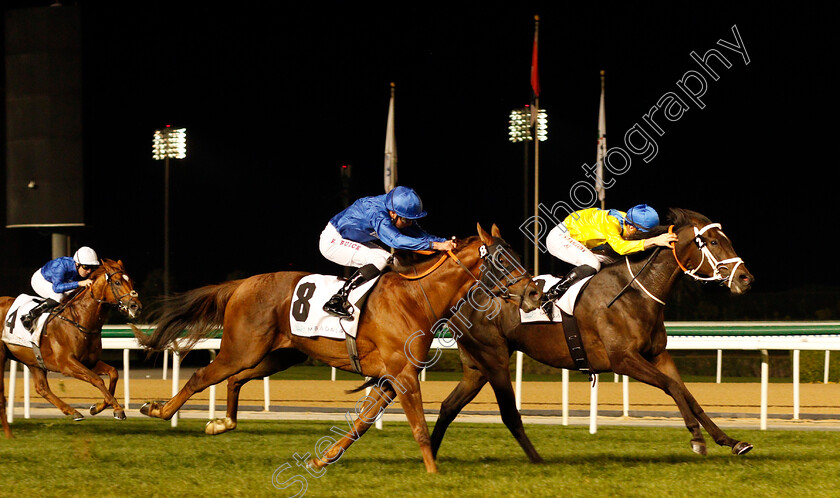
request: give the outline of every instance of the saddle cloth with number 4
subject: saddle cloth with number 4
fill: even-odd
[[[373,287],[378,277],[366,282],[350,292],[348,300],[353,307],[353,320],[346,318],[342,319],[324,311],[323,306],[329,299],[343,287],[345,281],[335,276],[315,274],[311,274],[302,278],[295,287],[290,313],[291,333],[296,336],[309,337],[324,337],[335,339],[344,340],[346,334],[356,337],[357,327],[361,313],[360,304],[364,297]]]
[[[32,348],[34,343],[36,347],[40,345],[40,338],[44,323],[50,313],[42,313],[35,324],[33,333],[26,329],[21,322],[21,318],[25,315],[35,306],[44,300],[39,297],[22,294],[15,299],[15,300],[4,318],[4,323],[2,335],[2,342],[9,344]]]

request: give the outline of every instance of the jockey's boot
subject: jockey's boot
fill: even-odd
[[[46,311],[53,308],[59,304],[58,302],[50,298],[47,298],[34,307],[25,315],[21,317],[21,322],[25,328],[31,332],[33,332],[34,325],[40,315]]]
[[[557,283],[544,293],[544,306],[545,306],[562,296],[570,288],[576,283],[589,276],[593,275],[598,272],[596,269],[588,265],[580,265],[569,272]]]
[[[379,275],[381,271],[374,265],[368,264],[358,269],[358,270],[346,280],[342,288],[334,295],[329,299],[323,307],[324,311],[337,316],[345,318],[352,316],[351,307],[348,298],[350,292],[364,283]]]

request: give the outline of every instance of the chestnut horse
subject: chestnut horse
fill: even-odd
[[[664,307],[676,281],[684,273],[698,280],[721,281],[734,294],[745,293],[750,287],[753,277],[737,256],[728,237],[722,232],[721,227],[700,214],[686,210],[671,210],[668,220],[679,239],[672,249],[625,257],[607,266],[594,276],[582,294],[574,312],[590,367],[595,372],[615,372],[659,388],[674,399],[691,435],[691,449],[699,454],[706,455],[706,445],[700,426],[706,429],[717,444],[731,448],[734,454],[744,454],[752,449],[752,444],[730,438],[708,417],[682,381],[672,358],[666,350],[667,336],[664,324]],[[502,418],[533,463],[543,461],[525,434],[515,402],[508,365],[512,351],[518,350],[543,363],[557,368],[576,369],[565,338],[562,323],[526,323],[512,329],[501,321],[501,313],[494,323],[473,319],[480,326],[472,328],[458,341],[464,372],[461,382],[443,402],[432,436],[433,451],[436,455],[448,426],[489,380],[495,391]],[[647,236],[653,236],[670,228],[659,227]],[[649,258],[651,262],[646,270],[642,270]]]
[[[353,442],[364,433],[396,395],[399,400],[421,450],[427,472],[437,472],[424,415],[418,373],[428,354],[437,322],[451,315],[464,304],[475,284],[489,272],[495,273],[495,282],[507,282],[509,291],[518,297],[518,306],[527,311],[539,306],[541,292],[518,262],[494,225],[490,236],[478,225],[478,235],[457,242],[457,249],[442,255],[435,253],[415,262],[415,272],[423,278],[409,279],[395,272],[384,273],[368,296],[358,325],[357,346],[362,375],[370,377],[377,387],[364,399],[365,408],[345,436],[310,461],[310,465],[319,468],[336,461]],[[297,282],[307,274],[302,272],[277,272],[200,288],[172,297],[163,303],[160,318],[152,321],[156,331],[150,337],[136,331],[139,341],[148,349],[159,350],[174,346],[188,350],[195,341],[223,327],[220,350],[214,361],[205,367],[198,369],[177,395],[165,403],[149,402],[140,411],[149,416],[169,419],[195,393],[229,378],[229,417],[220,423],[226,429],[235,427],[238,388],[245,382],[288,368],[310,356],[336,368],[349,371],[352,367],[344,341],[320,337],[300,337],[291,334],[289,315]],[[493,264],[483,264],[488,254]],[[517,307],[511,307],[509,313],[518,314]],[[187,328],[187,336],[179,340]]]
[[[141,303],[122,262],[103,259],[100,267],[90,275],[92,284],[75,292],[61,304],[50,312],[41,335],[40,350],[44,368],[40,365],[32,348],[4,343],[0,345],[0,365],[4,365],[7,356],[27,365],[33,375],[36,391],[65,414],[70,415],[76,420],[84,420],[83,415],[59,398],[50,390],[47,378],[47,371],[59,372],[66,376],[86,381],[100,390],[104,396],[104,401],[91,406],[90,413],[95,416],[109,406],[113,407],[114,417],[120,420],[125,419],[124,409],[114,396],[118,377],[117,369],[99,360],[102,350],[101,329],[112,306],[116,306],[120,312],[132,319],[138,316],[141,310]],[[7,422],[2,378],[0,374],[0,415],[6,437],[11,437],[11,432]],[[0,316],[5,317],[15,299],[11,297],[0,297]],[[108,375],[110,381],[107,389],[100,375]]]

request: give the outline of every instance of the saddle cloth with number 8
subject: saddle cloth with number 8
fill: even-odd
[[[292,335],[304,337],[323,337],[344,340],[347,333],[355,338],[361,310],[359,304],[362,299],[373,287],[378,278],[372,279],[350,292],[348,301],[353,305],[353,321],[348,318],[341,319],[324,311],[323,306],[329,299],[343,287],[345,281],[335,276],[315,274],[311,274],[302,278],[295,287],[289,318]]]

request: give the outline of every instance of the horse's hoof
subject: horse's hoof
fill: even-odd
[[[73,420],[76,421],[81,421],[85,419],[85,418],[82,414],[77,411],[75,411],[72,415]]]
[[[226,418],[222,419],[216,419],[208,421],[205,427],[205,434],[210,435],[216,435],[224,433],[229,431],[235,429],[237,423],[227,416]]]
[[[155,417],[158,415],[153,414],[152,410],[158,410],[159,408],[157,402],[146,402],[141,406],[140,411],[141,414],[151,417]]]
[[[315,470],[317,470],[321,469],[327,465],[327,462],[317,458],[314,458],[307,463],[307,468]]]
[[[113,414],[114,418],[117,420],[125,420],[126,416],[124,410],[115,410]]]
[[[705,456],[707,455],[707,448],[705,442],[691,441],[691,447],[692,451],[700,455]]]
[[[736,455],[743,455],[747,453],[753,449],[753,445],[747,442],[741,441],[736,444],[732,449],[732,453]]]

